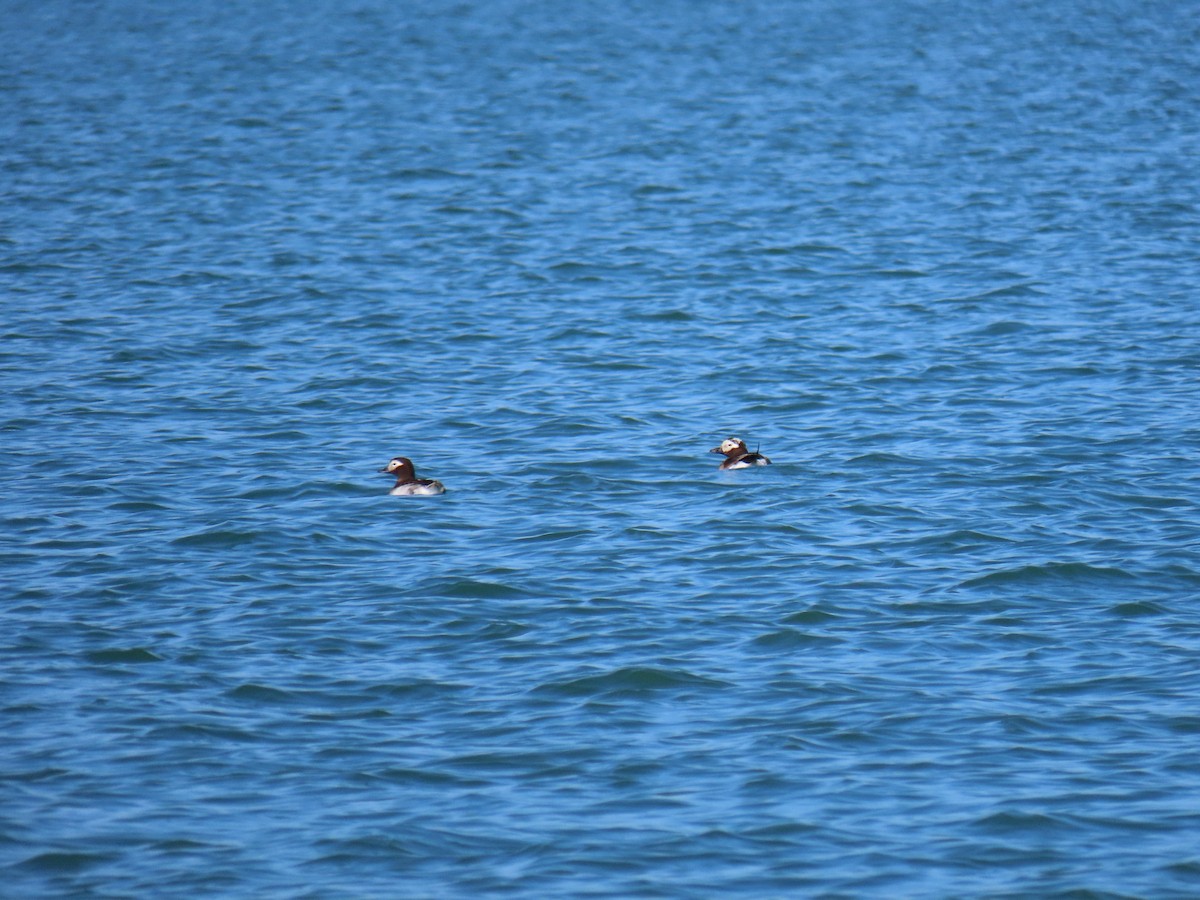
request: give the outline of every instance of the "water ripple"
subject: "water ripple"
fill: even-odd
[[[624,4],[546,10],[524,0],[469,5],[431,0],[410,16],[385,3],[150,6],[15,4],[0,35],[5,232],[0,238],[0,425],[6,449],[0,558],[4,579],[0,856],[12,895],[631,896],[1195,896],[1197,636],[1190,603],[1200,582],[1193,294],[1200,265],[1190,233],[1198,200],[1194,42],[1182,4],[1003,4],[964,11],[927,4]],[[379,466],[402,452],[449,491],[421,501],[390,496]],[[772,467],[720,473],[707,449],[733,433],[762,448]]]

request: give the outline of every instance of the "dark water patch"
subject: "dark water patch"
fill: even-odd
[[[791,614],[782,619],[782,624],[798,626],[810,626],[827,625],[836,623],[843,617],[838,614],[814,607]]]
[[[262,532],[244,531],[221,527],[214,527],[195,532],[172,540],[171,544],[182,548],[213,549],[234,548],[254,543],[265,536]]]
[[[54,538],[30,542],[28,546],[32,549],[42,552],[47,551],[60,551],[67,554],[78,552],[91,552],[101,557],[109,556],[101,551],[106,544],[98,539],[77,539]],[[98,490],[97,494],[103,494]]]
[[[138,513],[150,513],[167,512],[171,510],[171,507],[158,502],[147,500],[129,500],[125,501],[121,501],[110,504],[108,508],[116,511]]]
[[[621,696],[649,695],[659,692],[665,692],[720,689],[728,686],[725,682],[696,675],[680,669],[667,669],[655,667],[634,666],[620,668],[602,673],[544,683],[535,689],[539,692],[549,692],[584,697],[612,695]]]
[[[1102,675],[1086,676],[1073,680],[1049,682],[1036,688],[1034,692],[1039,695],[1054,696],[1109,695],[1118,696],[1124,693],[1136,692],[1141,686],[1137,680],[1119,674],[1113,675],[1100,674]],[[1120,719],[1113,717],[1107,717],[1105,724],[1118,724]]]
[[[454,788],[474,788],[486,786],[490,783],[488,779],[443,771],[431,768],[409,768],[390,767],[365,774],[363,780],[408,785]]]
[[[911,269],[880,269],[872,274],[882,278],[895,279],[914,279],[927,277],[928,273],[923,271]]]
[[[0,781],[30,782],[34,783],[46,780],[54,780],[73,777],[73,773],[69,770],[51,767],[47,767],[29,771],[0,773]],[[6,710],[14,713],[33,712],[34,708],[23,709],[6,707]]]
[[[427,859],[430,853],[439,853],[456,866],[482,863],[495,857],[511,858],[525,849],[524,843],[516,837],[488,832],[486,842],[481,842],[481,834],[474,829],[458,832],[446,827],[434,827],[411,821],[400,835],[371,834],[369,829],[360,837],[338,838],[323,838],[316,844],[322,855],[305,863],[308,868],[330,866],[337,868],[345,866],[351,871],[367,865],[383,865],[386,871],[399,875],[411,870],[412,861]]]
[[[672,195],[684,192],[683,188],[673,185],[668,185],[648,183],[639,186],[633,190],[633,195],[637,197],[646,197],[658,195]]]
[[[1148,616],[1157,616],[1167,614],[1168,610],[1159,604],[1147,601],[1138,601],[1117,604],[1108,611],[1113,615],[1125,618],[1138,618]]]
[[[622,372],[646,372],[653,371],[655,367],[649,363],[628,359],[615,359],[608,357],[597,357],[588,355],[570,361],[584,369],[603,372],[617,373]]]
[[[1122,506],[1137,509],[1155,510],[1181,508],[1195,508],[1196,501],[1177,497],[1100,492],[1101,498],[1109,500]]]
[[[580,770],[578,764],[594,756],[591,750],[567,750],[559,749],[552,753],[537,750],[525,751],[510,747],[502,752],[488,753],[472,753],[438,760],[438,766],[459,769],[469,773],[483,773],[490,774],[515,772],[528,779],[555,778],[577,774]]]
[[[499,599],[520,598],[528,595],[526,590],[503,583],[471,579],[463,579],[453,581],[438,588],[437,595],[454,598],[487,600],[485,599]]]
[[[100,665],[117,665],[129,663],[137,664],[163,661],[163,657],[146,648],[135,647],[133,648],[110,648],[102,650],[92,651],[86,654],[87,661]]]
[[[953,551],[973,549],[983,546],[994,545],[1019,544],[1017,540],[1013,538],[972,529],[958,529],[948,533],[929,537],[924,539],[931,543]]]
[[[270,706],[291,705],[303,701],[302,693],[274,688],[266,685],[254,684],[242,684],[228,692],[231,699],[255,705],[266,705]]]
[[[1200,882],[1200,859],[1195,859],[1178,862],[1165,867],[1167,872],[1176,877],[1195,883]]]
[[[1022,565],[982,575],[962,582],[962,587],[1005,586],[1038,586],[1059,584],[1081,586],[1114,583],[1131,583],[1137,580],[1135,576],[1123,569],[1079,563],[1068,562]]]
[[[426,699],[439,698],[469,689],[467,685],[448,682],[425,680],[390,682],[372,685],[364,689],[367,695],[388,699]]]
[[[1039,834],[1055,834],[1070,830],[1072,823],[1063,817],[1050,816],[1042,814],[1017,811],[1000,811],[988,815],[974,823],[974,827],[989,832],[1012,835],[1026,835],[1032,837]]]
[[[201,722],[181,722],[183,723],[159,725],[147,731],[146,736],[147,741],[172,741],[229,742],[235,744],[257,744],[270,741],[268,736],[256,731],[240,728],[230,725]]]
[[[49,874],[74,874],[115,861],[116,856],[112,854],[81,852],[45,852],[27,858],[17,864],[17,868],[37,871]]]
[[[403,181],[451,181],[468,180],[472,177],[470,173],[435,167],[418,167],[416,168],[404,168],[396,170],[389,176],[393,179]]]
[[[753,639],[752,644],[763,649],[783,650],[801,648],[817,648],[827,645],[842,643],[842,639],[834,636],[822,635],[816,635],[791,628],[785,628],[761,635]]]
[[[859,469],[874,467],[907,467],[924,469],[926,461],[906,456],[902,454],[883,451],[873,451],[852,457],[847,461],[849,465]]]
[[[633,314],[630,318],[638,321],[660,323],[684,323],[693,321],[695,317],[688,310],[678,309],[669,309]]]

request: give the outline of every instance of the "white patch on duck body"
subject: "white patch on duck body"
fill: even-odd
[[[430,496],[445,493],[445,487],[437,480],[419,480],[397,485],[388,493],[393,496]]]

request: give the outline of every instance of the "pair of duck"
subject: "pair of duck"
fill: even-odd
[[[411,460],[405,457],[395,457],[380,471],[397,476],[397,482],[389,494],[396,496],[426,496],[445,493],[445,487],[440,481],[429,479],[420,479],[416,477],[415,468]],[[759,452],[750,452],[744,442],[737,438],[729,438],[708,452],[723,454],[726,458],[719,466],[720,470],[738,469],[747,467],[769,465],[771,461]]]

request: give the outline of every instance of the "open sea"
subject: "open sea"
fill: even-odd
[[[1197,898],[1200,882],[1200,7],[1192,0],[604,0],[191,0],[5,0],[0,32],[0,890],[2,898],[796,898]],[[399,454],[448,487],[439,498],[392,497],[381,467]],[[722,473],[709,449],[735,435],[774,459],[771,467]]]

